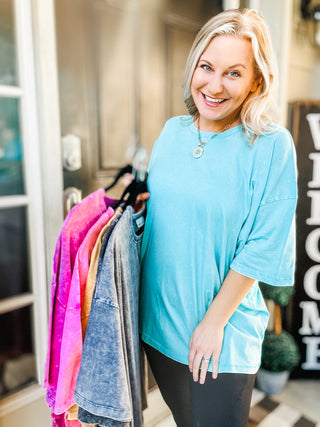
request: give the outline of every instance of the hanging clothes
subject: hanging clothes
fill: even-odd
[[[122,208],[117,208],[115,213],[105,226],[101,230],[91,254],[89,270],[87,276],[86,284],[81,311],[81,321],[83,341],[85,337],[91,306],[93,294],[94,291],[98,267],[99,255],[104,253],[106,242],[107,244],[108,237],[104,237],[110,235],[122,212]],[[74,419],[74,413],[76,412],[78,419],[78,405],[74,404],[68,411],[67,419]],[[72,391],[72,399],[74,403],[75,382],[74,381]],[[80,359],[75,379],[77,378],[80,366]],[[81,348],[81,352],[82,354],[82,346]],[[81,359],[81,353],[79,358]]]
[[[53,261],[53,269],[51,287],[51,298],[49,318],[48,345],[48,349],[45,370],[44,387],[47,388],[46,397],[46,402],[53,412],[52,421],[54,426],[64,427],[66,418],[63,412],[59,418],[59,413],[55,411],[56,395],[59,374],[61,350],[64,323],[72,276],[74,266],[77,252],[83,240],[90,229],[101,216],[115,201],[106,197],[104,189],[100,189],[88,196],[72,209],[66,218],[58,238]]]
[[[113,222],[114,226],[112,230],[108,229],[100,252],[96,284],[83,349],[80,369],[75,390],[75,400],[79,407],[78,419],[83,422],[97,424],[102,426],[121,425],[112,422],[117,420],[123,426],[130,425],[136,427],[142,426],[142,414],[140,374],[138,322],[138,304],[140,261],[141,233],[144,223],[144,209],[136,214],[131,206],[128,206],[122,215]]]
[[[61,349],[60,364],[56,392],[56,396],[54,412],[59,414],[68,410],[74,403],[74,393],[77,376],[79,371],[83,344],[81,318],[81,309],[84,298],[85,288],[89,267],[91,253],[101,230],[110,220],[114,215],[114,209],[108,208],[107,210],[90,229],[84,239],[77,253],[70,287],[69,297],[67,303],[65,315],[61,345]]]
[[[51,300],[49,318],[48,349],[45,370],[46,401],[52,412],[52,426],[57,427],[77,427],[103,425],[123,427],[127,425],[131,427],[142,425],[142,411],[141,402],[146,403],[145,394],[141,399],[140,374],[141,357],[139,360],[138,309],[139,263],[141,234],[144,222],[144,211],[135,215],[133,205],[138,208],[136,201],[139,193],[147,190],[146,181],[142,182],[132,173],[132,182],[125,190],[120,200],[106,198],[104,189],[100,189],[86,197],[70,211],[65,220],[57,241],[54,255],[51,288]],[[94,308],[97,304],[97,295],[101,294],[101,286],[110,287],[109,292],[113,290],[114,283],[105,279],[112,276],[112,270],[108,271],[102,262],[108,254],[114,255],[113,263],[108,264],[110,268],[119,263],[127,269],[126,279],[117,283],[119,317],[121,322],[115,324],[114,335],[118,335],[120,326],[120,340],[108,343],[114,350],[118,344],[118,351],[123,354],[127,387],[126,389],[129,417],[125,424],[116,417],[101,417],[97,421],[91,418],[97,414],[87,411],[86,407],[78,407],[74,400],[77,378],[82,365],[83,343],[96,333],[89,328],[89,338],[86,334],[90,319],[94,318]],[[111,187],[115,185],[120,178],[133,170],[132,166],[128,165],[119,171]],[[100,364],[99,353],[91,353],[91,365]],[[109,366],[107,370],[112,370],[114,359],[104,360]],[[110,398],[110,390],[104,390],[106,401]],[[103,330],[97,330],[103,343]],[[118,393],[120,389],[112,386],[112,390]],[[132,241],[137,246],[136,250],[132,250]],[[123,209],[125,219],[121,222]],[[112,246],[117,241],[117,250]],[[113,230],[118,230],[114,237]],[[132,227],[140,228],[139,232]]]

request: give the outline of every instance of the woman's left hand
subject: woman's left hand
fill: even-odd
[[[147,201],[150,197],[150,193],[148,192],[144,192],[146,193],[141,193],[137,196],[135,206],[134,204],[134,208],[135,212],[138,212],[142,207],[145,201]]]
[[[218,372],[218,367],[224,334],[224,328],[215,325],[207,318],[205,317],[198,325],[193,332],[189,344],[190,351],[189,352],[189,367],[190,371],[193,375],[193,380],[198,382],[200,372],[200,384],[204,384],[211,357],[213,369],[212,374],[213,379],[217,378]]]

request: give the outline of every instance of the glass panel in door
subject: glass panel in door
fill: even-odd
[[[11,311],[0,315],[0,398],[18,390],[27,385],[36,381],[36,373],[34,352],[33,348],[32,325],[32,307],[29,306]]]
[[[20,118],[19,109],[19,99],[11,98],[0,98],[0,196],[22,194],[24,193],[22,155],[22,145],[19,122]]]
[[[26,215],[24,206],[17,208],[4,209],[0,210],[0,299],[17,296],[25,293],[30,290],[29,282],[28,255]]]
[[[1,0],[0,3],[0,85],[16,85],[18,82],[16,58],[15,35],[14,27],[13,4],[13,0]]]

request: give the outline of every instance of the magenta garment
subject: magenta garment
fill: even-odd
[[[112,205],[113,200],[106,198],[104,189],[101,189],[89,195],[71,210],[65,220],[57,242],[53,262],[53,269],[51,285],[51,300],[49,318],[48,343],[48,350],[45,370],[44,387],[47,387],[46,399],[48,406],[54,410],[59,371],[60,361],[61,345],[63,333],[66,309],[68,303],[72,274],[77,252],[83,240],[90,229],[107,209],[107,205]]]
[[[67,417],[67,413],[57,415],[53,413],[51,413],[51,415],[52,427],[82,427],[83,425],[80,421],[76,420],[68,420]]]
[[[106,211],[91,228],[84,239],[77,253],[73,271],[68,301],[66,309],[61,348],[60,363],[54,411],[57,414],[67,411],[74,403],[74,392],[81,361],[82,349],[83,344],[81,318],[81,311],[89,268],[91,255],[93,249],[101,230],[114,215],[114,211],[111,207]]]

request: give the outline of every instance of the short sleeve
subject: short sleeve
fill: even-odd
[[[291,136],[288,131],[281,131],[274,143],[274,147],[265,185],[262,191],[260,200],[257,206],[253,206],[244,227],[239,237],[239,242],[235,256],[229,268],[239,273],[274,286],[289,286],[293,284],[295,263],[295,213],[297,198],[296,160],[295,150]],[[259,187],[258,181],[255,186]]]

